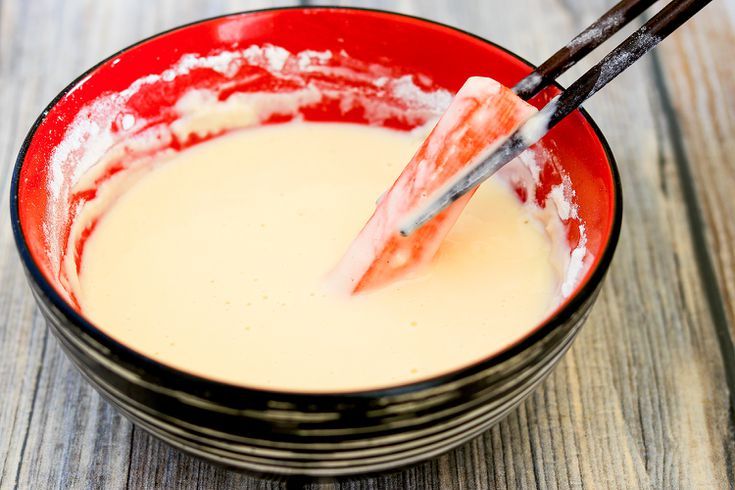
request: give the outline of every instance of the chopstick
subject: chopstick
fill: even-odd
[[[429,198],[419,209],[413,211],[399,228],[400,235],[407,236],[430,220],[463,195],[490,177],[500,168],[539,140],[554,126],[636,61],[710,2],[712,0],[673,0],[641,27],[609,53],[597,64],[579,78],[568,88],[555,97],[501,144],[482,155],[448,186]],[[581,58],[578,54],[586,49],[593,50],[592,44],[600,45],[604,40],[597,39],[569,57],[572,64],[577,61],[570,58]],[[552,63],[548,61],[551,66],[565,66],[565,61]],[[608,37],[614,33],[614,29],[602,29]],[[639,7],[630,5],[628,11]],[[592,37],[602,38],[602,30],[599,36]]]
[[[520,81],[513,87],[513,91],[522,99],[527,100],[537,93],[584,57],[655,3],[658,0],[622,0],[604,14],[550,57],[536,69]]]

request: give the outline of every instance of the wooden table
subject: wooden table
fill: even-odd
[[[554,374],[516,412],[481,437],[451,453],[403,472],[366,479],[305,484],[343,488],[732,488],[735,483],[735,424],[731,392],[735,394],[735,198],[735,0],[716,0],[695,19],[586,105],[605,133],[621,167],[626,204],[623,234],[608,280],[585,328]],[[126,487],[281,488],[285,481],[265,481],[221,469],[168,448],[132,426],[97,395],[73,368],[49,334],[31,296],[14,249],[6,208],[0,215],[0,488],[119,488]],[[3,203],[7,203],[11,168],[22,139],[38,113],[67,82],[100,59],[141,38],[192,20],[234,11],[293,4],[287,1],[167,0],[0,0],[0,166]],[[343,4],[391,9],[439,20],[495,41],[538,63],[611,5],[614,0],[425,0],[363,0]]]

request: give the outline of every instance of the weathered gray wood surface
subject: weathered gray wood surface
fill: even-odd
[[[586,105],[607,136],[622,170],[626,204],[623,236],[608,281],[586,327],[560,366],[531,398],[501,424],[459,450],[409,470],[373,478],[306,485],[345,488],[732,488],[734,484],[735,437],[728,382],[733,383],[732,330],[735,320],[735,90],[735,0],[717,0],[692,22]],[[126,487],[281,488],[285,482],[267,482],[217,468],[165,447],[125,421],[82,380],[48,334],[31,297],[14,250],[6,208],[0,215],[0,488],[117,488]],[[182,23],[216,14],[293,3],[285,1],[168,0],[0,0],[0,202],[7,203],[10,170],[23,136],[40,110],[66,83],[97,60],[138,39]],[[614,0],[531,0],[517,1],[365,0],[342,3],[391,9],[435,19],[487,37],[537,63],[608,7]]]

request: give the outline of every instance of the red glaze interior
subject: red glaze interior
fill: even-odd
[[[399,68],[400,73],[428,75],[430,85],[455,92],[470,75],[486,75],[510,86],[531,70],[526,64],[505,51],[471,35],[425,21],[382,12],[328,8],[262,11],[219,18],[180,28],[158,36],[124,51],[104,62],[70,87],[53,105],[42,119],[31,139],[23,160],[18,183],[19,220],[31,256],[45,277],[58,291],[60,287],[49,262],[44,227],[47,199],[46,181],[52,152],[61,140],[70,123],[84,105],[101,95],[126,89],[134,80],[152,73],[161,73],[187,53],[206,55],[229,49],[257,44],[273,44],[294,52],[305,50],[344,50],[357,60]],[[586,225],[588,250],[594,257],[594,262],[576,289],[582,288],[596,268],[615,226],[616,183],[605,148],[592,126],[580,112],[574,112],[544,139],[544,145],[561,164],[573,183],[581,221]],[[178,78],[173,82],[153,84],[130,101],[129,105],[135,113],[163,121],[168,117],[166,110],[193,81],[205,85],[218,83],[217,74],[209,70],[194,70],[188,75]],[[327,104],[305,114],[307,120],[360,120],[360,114],[343,114],[336,105]],[[542,174],[542,187],[537,193],[537,199],[560,181],[559,176],[552,171]],[[274,81],[264,80],[234,90],[259,90]],[[556,90],[549,89],[532,102],[541,106]],[[569,242],[574,247],[579,239],[576,227],[569,227]]]

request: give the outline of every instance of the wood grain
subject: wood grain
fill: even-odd
[[[735,186],[735,81],[735,65],[730,62],[735,44],[735,0],[712,4],[684,30],[675,34],[661,50],[663,84],[675,112],[676,130],[681,142],[681,163],[689,172],[685,177],[689,179],[698,206],[696,219],[701,221],[702,246],[712,258],[711,266],[716,277],[711,278],[712,294],[725,298],[723,327],[730,326],[730,347],[735,336],[735,233],[735,202],[731,193]]]
[[[621,168],[626,201],[624,233],[608,280],[586,327],[557,370],[530,399],[502,423],[457,451],[410,469],[386,475],[328,482],[267,481],[221,469],[174,451],[136,429],[110,407],[75,372],[47,331],[35,308],[14,250],[7,211],[0,215],[0,488],[284,488],[290,484],[316,488],[733,488],[734,439],[726,370],[718,334],[717,305],[726,313],[725,328],[735,320],[735,205],[728,192],[735,183],[735,73],[730,62],[735,31],[735,1],[719,0],[665,44],[655,57],[647,57],[586,104],[609,140]],[[8,201],[9,172],[25,132],[41,109],[67,82],[99,59],[140,38],[182,23],[226,12],[271,6],[279,2],[241,2],[218,0],[110,1],[0,0],[0,166],[3,203]],[[364,0],[344,4],[392,9],[431,18],[474,32],[506,46],[534,62],[540,61],[611,5],[611,0],[442,1],[438,0]],[[702,270],[702,259],[710,260],[717,280],[715,298]],[[683,181],[682,164],[693,175],[692,183]],[[692,206],[701,211],[701,224],[692,219]],[[705,237],[704,251],[692,236]]]

